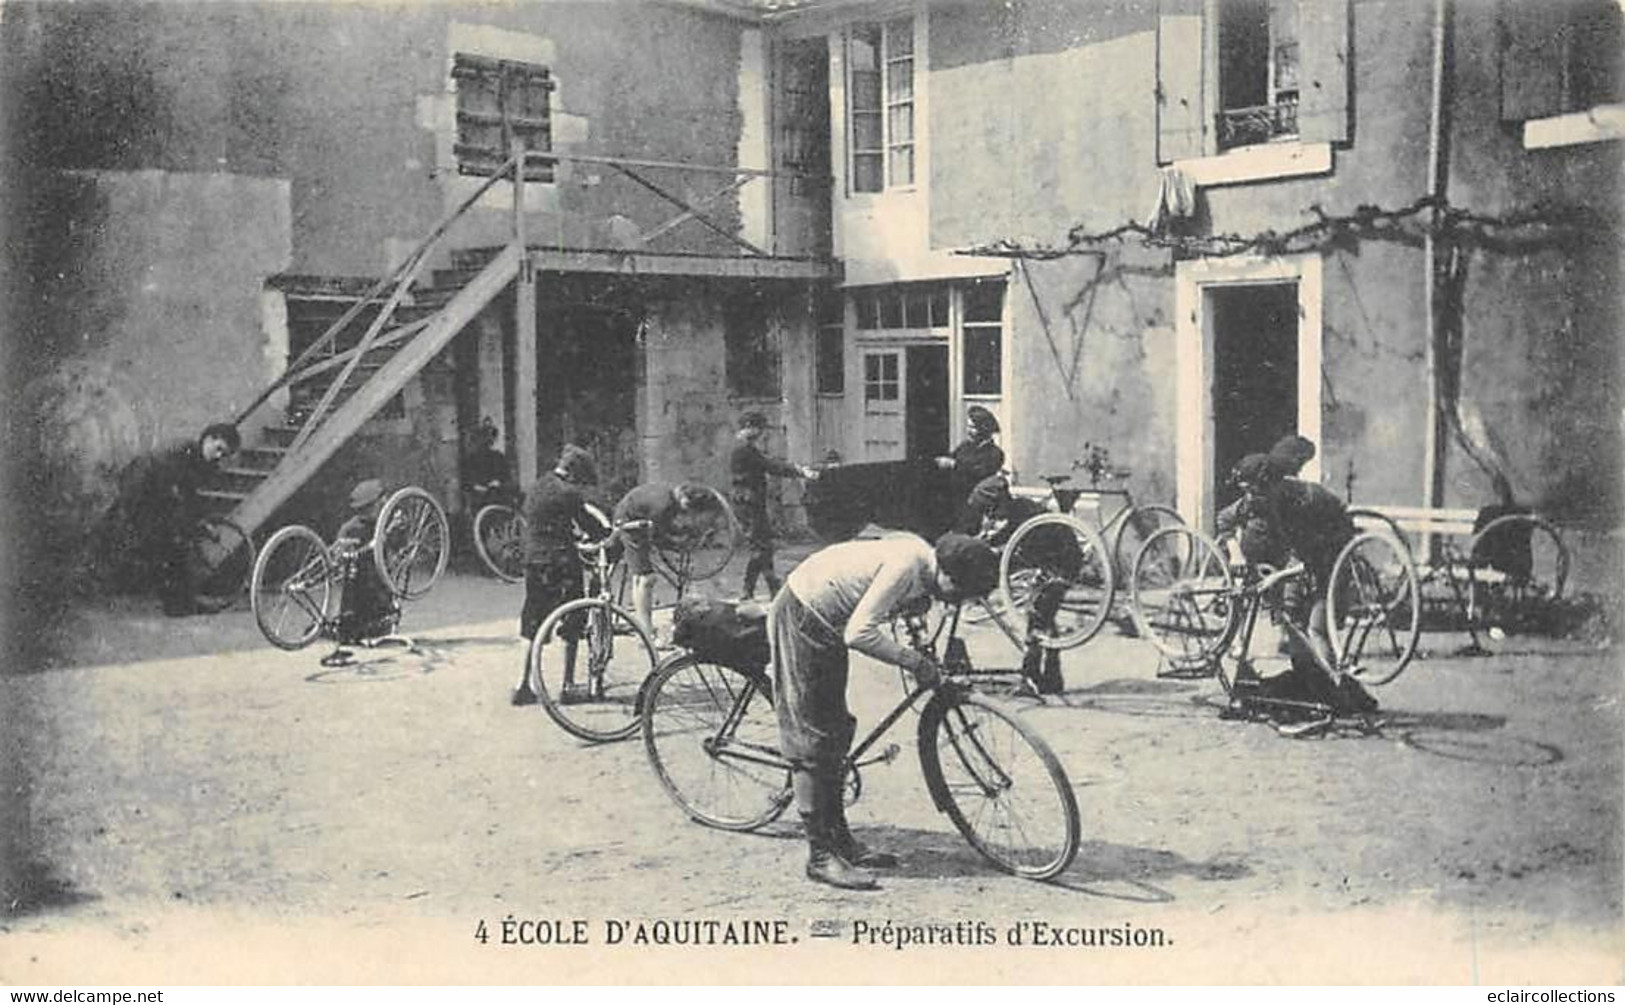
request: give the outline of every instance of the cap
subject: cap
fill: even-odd
[[[946,533],[938,540],[935,551],[939,569],[950,577],[963,596],[978,597],[986,595],[997,585],[999,560],[997,555],[989,545],[979,539],[956,533]]]
[[[1243,457],[1234,467],[1230,476],[1230,483],[1237,486],[1271,484],[1281,477],[1281,470],[1269,454],[1255,453]]]
[[[978,510],[988,510],[998,505],[1009,497],[1009,486],[1003,474],[993,474],[976,483],[969,495],[969,505]]]
[[[996,433],[1000,431],[1000,426],[995,416],[985,407],[978,405],[972,405],[968,410],[969,423],[977,430],[983,433]]]
[[[1288,435],[1281,438],[1270,450],[1269,456],[1284,475],[1296,475],[1306,463],[1316,456],[1316,446],[1309,440],[1299,435]]]
[[[377,479],[366,479],[357,484],[352,490],[349,497],[349,504],[352,509],[362,509],[375,503],[383,494],[384,489],[381,481]]]
[[[740,417],[739,424],[741,429],[764,429],[768,426],[765,415],[759,411],[753,411],[744,412]]]
[[[561,451],[556,467],[574,484],[597,484],[598,475],[595,462],[590,452],[584,448],[574,444],[566,444]]]

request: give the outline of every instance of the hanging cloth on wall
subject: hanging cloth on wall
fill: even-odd
[[[1168,232],[1176,222],[1192,220],[1196,214],[1196,186],[1188,174],[1177,166],[1171,165],[1159,171],[1158,188],[1154,205],[1146,220],[1146,227],[1158,235]]]

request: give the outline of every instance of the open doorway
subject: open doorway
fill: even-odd
[[[906,454],[909,458],[932,457],[948,454],[950,447],[949,384],[948,347],[943,345],[908,346],[906,371],[907,379],[905,429]]]
[[[541,468],[551,463],[564,443],[576,443],[592,452],[600,477],[599,488],[607,497],[616,498],[639,482],[639,456],[636,416],[639,364],[637,337],[639,316],[617,306],[579,302],[539,306],[537,422],[542,453]]]
[[[1228,473],[1241,458],[1250,453],[1266,451],[1281,437],[1298,431],[1299,380],[1299,297],[1296,283],[1218,285],[1208,290],[1213,337],[1212,384],[1213,422],[1213,474],[1212,497],[1219,508],[1227,504],[1236,494],[1226,483]]]

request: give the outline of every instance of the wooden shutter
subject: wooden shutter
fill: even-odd
[[[1351,76],[1350,13],[1348,0],[1299,0],[1300,47],[1298,132],[1304,142],[1347,142],[1351,136],[1349,92]]]
[[[1156,45],[1157,73],[1156,109],[1157,119],[1157,157],[1160,164],[1202,156],[1205,152],[1206,121],[1202,98],[1203,60],[1203,22],[1199,0],[1163,0],[1159,10]]]
[[[1562,78],[1566,57],[1562,33],[1564,25],[1561,6],[1553,8],[1526,0],[1502,0],[1499,12],[1500,43],[1501,117],[1507,121],[1518,121],[1555,115],[1563,112]]]
[[[554,86],[547,68],[464,53],[456,53],[452,73],[457,88],[456,138],[454,148],[460,174],[491,175],[505,162],[510,152],[509,137],[522,139],[528,152],[551,152],[550,96]],[[551,165],[529,164],[524,174],[527,181],[552,181],[553,171]]]

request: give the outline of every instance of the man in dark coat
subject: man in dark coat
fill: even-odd
[[[741,600],[753,599],[758,575],[764,580],[770,597],[778,592],[781,585],[774,568],[774,538],[767,505],[767,475],[792,478],[815,478],[818,472],[767,454],[763,449],[767,434],[767,424],[763,413],[752,411],[742,415],[735,446],[730,457],[732,500],[750,554],[744,572]]]
[[[993,441],[1000,428],[994,415],[982,405],[972,405],[968,411],[968,436],[955,447],[950,455],[938,457],[936,461],[938,467],[951,471],[952,512],[967,503],[971,492],[979,482],[1000,472],[1005,462],[1004,451]]]
[[[142,544],[143,563],[151,570],[155,591],[167,616],[182,616],[196,613],[196,571],[189,559],[192,540],[204,512],[201,493],[227,459],[240,448],[240,437],[235,427],[229,424],[208,425],[197,440],[174,447],[162,454],[142,478],[132,513]]]
[[[526,523],[525,556],[525,594],[519,633],[529,641],[551,611],[582,595],[583,570],[576,544],[578,528],[593,524],[582,489],[598,482],[597,470],[589,451],[570,443],[564,447],[554,468],[542,474],[526,493],[523,510]],[[539,699],[529,678],[528,651],[520,682],[510,699],[515,706],[532,705]],[[565,625],[566,667],[573,666],[580,625]]]

